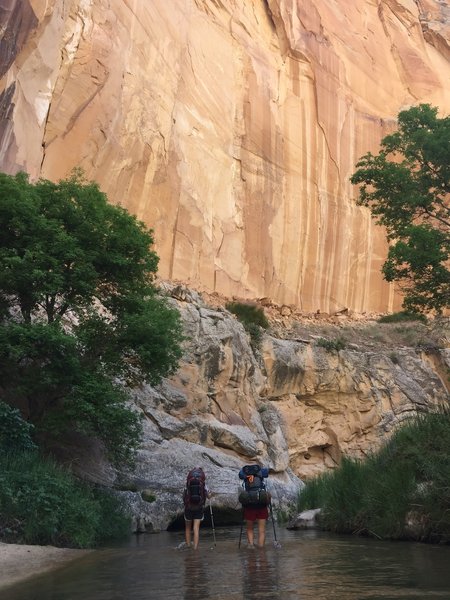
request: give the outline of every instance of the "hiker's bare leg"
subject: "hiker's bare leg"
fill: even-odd
[[[200,527],[201,519],[194,519],[193,522],[193,543],[194,549],[197,549],[199,542],[199,531]]]
[[[258,519],[258,545],[259,547],[263,547],[265,543],[266,520],[267,519]]]
[[[191,540],[191,535],[192,521],[190,520],[185,520],[185,540],[187,545],[190,546]]]
[[[247,519],[246,524],[246,531],[248,543],[251,547],[254,543],[254,533],[253,528],[254,522]]]

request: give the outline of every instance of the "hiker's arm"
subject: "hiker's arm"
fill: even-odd
[[[267,467],[262,467],[261,470],[261,474],[263,478],[267,478],[269,475],[269,468]]]

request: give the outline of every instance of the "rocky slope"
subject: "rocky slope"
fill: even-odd
[[[145,386],[133,392],[134,400],[144,419],[144,435],[135,472],[117,473],[107,467],[90,449],[80,462],[79,470],[90,478],[125,490],[135,515],[137,528],[155,530],[167,527],[182,515],[181,493],[187,471],[198,463],[204,467],[211,489],[215,492],[214,503],[218,522],[226,518],[240,521],[237,472],[244,464],[256,461],[271,467],[269,482],[276,508],[290,510],[304,479],[337,465],[342,454],[360,458],[380,445],[401,421],[419,411],[426,411],[449,402],[445,371],[450,365],[450,351],[444,348],[448,341],[441,328],[439,344],[431,338],[429,330],[416,323],[411,331],[417,335],[410,346],[391,344],[386,331],[374,321],[361,324],[339,315],[318,326],[314,316],[302,319],[302,333],[291,315],[290,328],[282,324],[281,308],[269,307],[265,309],[273,324],[265,335],[259,349],[253,350],[248,335],[239,321],[218,302],[214,305],[182,286],[168,284],[164,287],[182,314],[187,339],[185,356],[176,375],[156,388]],[[348,339],[339,350],[323,346],[323,340],[333,343],[338,339]],[[374,336],[375,329],[383,338]]]
[[[124,205],[154,228],[162,278],[182,281],[199,290],[251,298],[269,297],[278,304],[294,304],[305,311],[349,309],[384,311],[398,306],[398,299],[378,272],[386,252],[384,233],[372,223],[369,212],[356,207],[349,179],[358,158],[368,150],[376,151],[380,138],[393,129],[399,109],[427,101],[447,113],[450,107],[449,4],[441,0],[370,0],[355,2],[264,0],[170,0],[1,0],[0,11],[0,169],[12,172],[23,168],[34,177],[61,178],[74,167],[83,167],[88,177],[97,180],[112,202]]]

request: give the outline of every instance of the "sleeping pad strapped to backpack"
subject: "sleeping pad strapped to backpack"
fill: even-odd
[[[247,465],[242,468],[243,477],[240,475],[244,480],[243,484],[244,488],[239,495],[239,502],[244,506],[266,506],[270,504],[271,499],[270,494],[265,488],[263,473],[259,465]]]
[[[205,474],[202,469],[193,469],[187,474],[186,487],[183,496],[184,504],[186,509],[193,511],[203,508],[206,499],[205,478]]]

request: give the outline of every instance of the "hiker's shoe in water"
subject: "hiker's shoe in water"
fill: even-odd
[[[181,550],[189,548],[191,546],[192,546],[192,542],[190,546],[184,541],[177,546],[176,547],[177,550]]]

